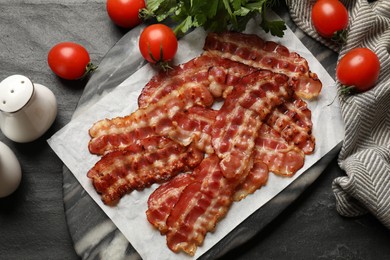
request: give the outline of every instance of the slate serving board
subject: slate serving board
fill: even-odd
[[[63,187],[65,210],[69,229],[77,254],[83,259],[94,259],[98,257],[110,257],[110,259],[136,259],[141,258],[131,245],[100,208],[84,190],[70,171],[64,165],[63,174]],[[339,145],[301,176],[281,193],[249,217],[223,239],[214,247],[202,256],[201,259],[215,259],[221,257],[231,250],[240,246],[252,238],[265,227],[301,194],[309,185],[313,183],[339,151]],[[138,44],[135,40],[144,26],[139,26],[124,35],[106,55],[99,65],[99,69],[93,74],[85,88],[73,117],[76,117],[103,95],[117,86],[133,73],[145,64],[143,60],[135,59],[133,53],[138,52]],[[307,36],[297,28],[290,18],[286,6],[280,6],[275,11],[283,19],[310,51],[314,54],[329,73],[334,77],[334,71],[337,58],[337,54]]]

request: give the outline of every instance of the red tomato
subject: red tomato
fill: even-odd
[[[178,46],[178,42],[175,34],[172,29],[165,25],[161,24],[154,24],[145,28],[143,32],[141,33],[139,41],[139,48],[141,53],[145,59],[149,62],[154,64],[164,62],[171,61],[174,57],[176,53]]]
[[[107,0],[106,4],[106,8],[109,16],[113,22],[119,26],[126,28],[131,28],[141,23],[141,19],[139,17],[139,10],[145,8],[145,0]]]
[[[355,48],[350,51],[341,58],[336,68],[336,74],[338,79],[341,84],[354,87],[355,90],[359,92],[363,92],[372,88],[375,84],[379,76],[380,68],[380,63],[378,58],[376,54],[367,48]]]
[[[49,51],[48,56],[48,64],[52,71],[57,75],[62,78],[70,80],[78,79],[82,77],[90,70],[92,66],[91,66],[89,54],[85,48],[81,45],[76,43],[70,42],[63,42],[56,45]]]
[[[311,16],[312,22],[317,32],[322,36],[326,38],[331,38],[336,32],[341,31],[346,29],[348,25],[348,11],[342,3],[337,0],[318,0],[313,6]]]

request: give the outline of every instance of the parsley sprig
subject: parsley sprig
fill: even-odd
[[[269,32],[275,36],[282,37],[286,28],[284,21],[272,21],[267,19],[266,15],[266,9],[274,5],[277,0],[146,0],[147,8],[140,11],[140,15],[143,19],[154,17],[159,23],[167,19],[171,19],[178,25],[173,29],[177,35],[185,33],[192,28],[201,27],[209,31],[222,31],[226,30],[243,31],[248,21],[256,15],[260,14],[262,19],[260,26],[268,33]]]

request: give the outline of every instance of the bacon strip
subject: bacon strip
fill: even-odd
[[[308,108],[306,103],[302,100],[296,97],[289,101],[278,106],[269,116],[266,120],[266,123],[270,126],[276,131],[280,133],[281,135],[286,141],[294,144],[302,150],[305,154],[309,154],[313,153],[315,146],[315,139],[312,133],[312,129],[311,112]]]
[[[192,137],[194,143],[197,148],[209,154],[214,152],[211,142],[212,126],[218,113],[218,111],[208,108],[194,106],[185,111],[181,115],[181,119],[177,118],[177,124],[180,128],[187,132],[188,135]]]
[[[190,83],[187,83],[163,98],[156,103],[152,104],[145,108],[139,109],[128,116],[111,119],[106,119],[99,121],[92,126],[89,131],[91,138],[89,145],[89,149],[91,153],[100,155],[113,150],[122,149],[127,146],[135,144],[139,140],[152,136],[159,135],[168,137],[185,146],[190,144],[196,135],[202,135],[199,131],[192,132],[189,136],[189,131],[181,128],[176,121],[184,111],[196,105],[203,106],[209,106],[213,103],[213,99],[210,93],[205,87]]]
[[[149,186],[154,183],[166,181],[181,172],[189,170],[193,168],[199,164],[203,158],[203,153],[192,146],[184,147],[170,140],[163,137],[157,137],[158,146],[152,146],[147,150],[135,153],[129,149],[111,152],[102,157],[88,173],[87,176],[92,179],[93,186],[102,197],[103,203],[111,205],[116,204],[122,196],[134,190],[141,190]]]
[[[255,142],[254,153],[253,157],[254,162],[253,166],[245,180],[238,186],[233,198],[236,202],[243,199],[248,195],[253,193],[267,183],[269,171],[282,176],[291,176],[297,172],[304,164],[304,152],[294,145],[289,143],[276,131],[266,124],[262,124]]]
[[[212,155],[204,160],[193,172],[195,180],[184,189],[181,194],[179,199],[171,211],[167,221],[168,230],[166,234],[168,247],[175,252],[183,251],[193,256],[197,248],[203,241],[206,233],[214,229],[216,224],[227,212],[232,202],[232,195],[235,189],[236,183],[230,183],[223,175],[219,165],[219,160],[217,156]]]
[[[268,71],[258,71],[244,78],[240,83],[227,97],[224,104],[217,115],[216,120],[213,126],[212,139],[212,143],[216,153],[221,160],[221,168],[226,178],[241,178],[242,174],[247,167],[251,158],[255,140],[261,125],[261,121],[271,112],[274,107],[282,103],[290,94],[287,83],[287,77],[280,74],[274,74]]]
[[[237,84],[244,76],[248,75],[257,70],[257,69],[245,65],[240,63],[205,53],[205,54],[195,58],[184,64],[177,66],[166,72],[163,71],[153,77],[143,89],[139,97],[138,102],[140,108],[144,108],[153,103],[157,102],[162,98],[183,85],[188,82],[192,82],[207,87],[214,97],[218,98],[226,95],[228,88]]]
[[[208,51],[216,56],[230,59],[257,68],[265,69],[284,74],[290,77],[291,83],[295,88],[296,94],[301,97],[307,99],[311,99],[317,97],[321,91],[322,85],[316,74],[310,71],[307,61],[297,53],[289,51],[285,46],[269,41],[265,41],[255,35],[246,34],[234,32],[226,32],[224,33],[209,33],[205,41],[204,50]]]
[[[264,123],[261,128],[258,136],[255,142],[255,149],[254,160],[264,162],[268,167],[269,171],[279,175],[290,176],[297,172],[304,164],[304,159],[305,155],[299,148],[294,145],[289,144],[279,133]]]
[[[147,217],[149,222],[158,229],[162,234],[166,234],[167,244],[170,249],[175,252],[183,251],[190,255],[194,255],[198,246],[202,243],[207,232],[212,231],[219,220],[224,217],[233,201],[232,196],[238,183],[227,180],[223,175],[219,165],[220,159],[214,154],[203,160],[199,166],[190,174],[182,174],[177,176],[170,181],[162,185],[153,192],[149,198],[148,203]]]
[[[243,182],[239,184],[233,196],[234,201],[239,201],[243,199],[248,196],[248,195],[253,193],[261,187],[265,185],[267,182],[269,174],[269,170],[267,164],[260,160],[256,160],[256,158],[255,157],[255,161],[249,173]]]
[[[228,113],[220,113],[217,117],[216,121],[213,127],[213,137],[212,142],[215,150],[221,161],[220,165],[226,178],[234,178],[241,179],[251,160],[254,146],[254,139],[256,138],[258,130],[262,124],[260,120],[258,120],[258,115],[253,111],[245,109],[239,106],[238,106]]]
[[[180,196],[185,188],[194,181],[194,176],[189,173],[179,174],[170,181],[163,184],[159,187],[149,196],[148,201],[148,209],[146,212],[147,218],[150,223],[159,230],[161,234],[165,234],[168,230],[166,222],[170,214],[172,209],[176,204],[179,200]]]

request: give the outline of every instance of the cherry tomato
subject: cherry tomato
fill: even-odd
[[[326,38],[330,38],[334,36],[336,32],[342,31],[346,29],[348,25],[348,11],[342,3],[337,0],[318,0],[313,6],[311,16],[312,22],[317,32],[322,36]]]
[[[375,84],[379,76],[380,68],[380,63],[378,58],[376,54],[367,48],[355,48],[350,51],[343,56],[340,60],[336,68],[336,74],[338,79],[341,84],[354,87],[355,90],[359,92],[363,92],[372,88]]]
[[[139,10],[145,8],[145,0],[107,0],[106,7],[108,14],[111,19],[115,24],[124,28],[131,28],[141,23],[141,19],[139,17]]]
[[[76,43],[70,42],[62,42],[52,47],[48,54],[48,64],[51,69],[55,74],[64,79],[73,80],[78,79],[82,77],[91,70],[95,69],[95,68],[90,61],[90,56],[86,49],[81,45]]]
[[[165,25],[161,24],[154,24],[149,26],[144,29],[140,36],[139,43],[139,48],[141,53],[145,59],[149,62],[154,64],[164,62],[171,61],[174,57],[176,53],[178,46],[178,42],[175,34],[172,29]]]

